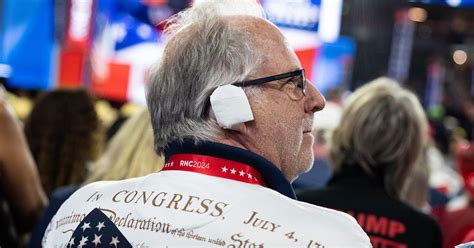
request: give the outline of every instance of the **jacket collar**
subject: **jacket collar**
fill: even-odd
[[[165,163],[172,155],[179,154],[196,154],[216,157],[219,158],[231,160],[249,165],[258,171],[261,175],[267,187],[295,200],[296,198],[294,191],[289,181],[276,166],[266,159],[254,153],[240,148],[219,143],[207,141],[196,142],[191,140],[183,140],[185,141],[171,143],[165,150]]]

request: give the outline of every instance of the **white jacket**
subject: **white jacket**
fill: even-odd
[[[115,225],[133,247],[309,247],[313,248],[348,247],[372,247],[368,237],[353,218],[346,214],[337,211],[311,205],[291,199],[275,191],[262,186],[186,171],[164,171],[143,177],[119,181],[93,183],[78,190],[64,203],[50,223],[43,239],[43,247],[65,247],[69,244],[98,246],[105,245],[119,247],[127,241],[117,236],[99,235],[110,225],[95,219],[80,223],[94,208],[99,208]],[[94,231],[94,235],[81,234],[71,239],[75,230]]]

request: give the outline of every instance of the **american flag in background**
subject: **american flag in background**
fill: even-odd
[[[88,214],[78,226],[71,237],[67,246],[69,248],[87,248],[106,247],[123,248],[132,246],[110,219],[98,209],[96,208]]]

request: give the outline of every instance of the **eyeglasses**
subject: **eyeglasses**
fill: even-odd
[[[270,82],[290,78],[282,85],[281,89],[287,85],[294,87],[291,95],[293,99],[298,100],[304,97],[306,92],[307,84],[304,69],[301,69],[294,71],[280,74],[266,77],[247,81],[234,83],[232,84],[239,87],[245,87],[254,85],[258,85]]]

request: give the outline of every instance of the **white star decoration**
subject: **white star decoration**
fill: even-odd
[[[228,173],[226,172],[230,171],[230,173],[236,175],[237,171],[238,172],[240,177],[247,177],[249,179],[253,179],[253,180],[258,182],[258,179],[251,174],[252,173],[247,173],[243,170],[238,171],[234,168],[230,169],[225,166],[223,167],[221,167],[222,173]]]
[[[81,230],[82,228],[84,233],[85,229],[90,228],[90,223],[85,222],[82,226],[81,228]]]
[[[86,237],[82,236],[82,238],[79,244],[78,243],[78,248],[80,248],[86,245],[87,241],[88,241],[88,237]]]
[[[99,244],[101,244],[100,238],[101,240],[102,235],[98,236],[95,234],[94,235],[94,240],[91,242],[94,243],[97,248],[98,243]]]
[[[112,239],[110,243],[108,244],[113,244],[116,248],[117,246],[117,244],[121,242],[118,240],[118,236],[112,236]]]
[[[73,247],[75,243],[74,242],[74,237],[72,237],[69,242],[68,245],[72,247],[72,245]]]
[[[104,222],[98,222],[98,225],[96,227],[98,230],[99,232],[102,228],[106,227],[105,226]]]

